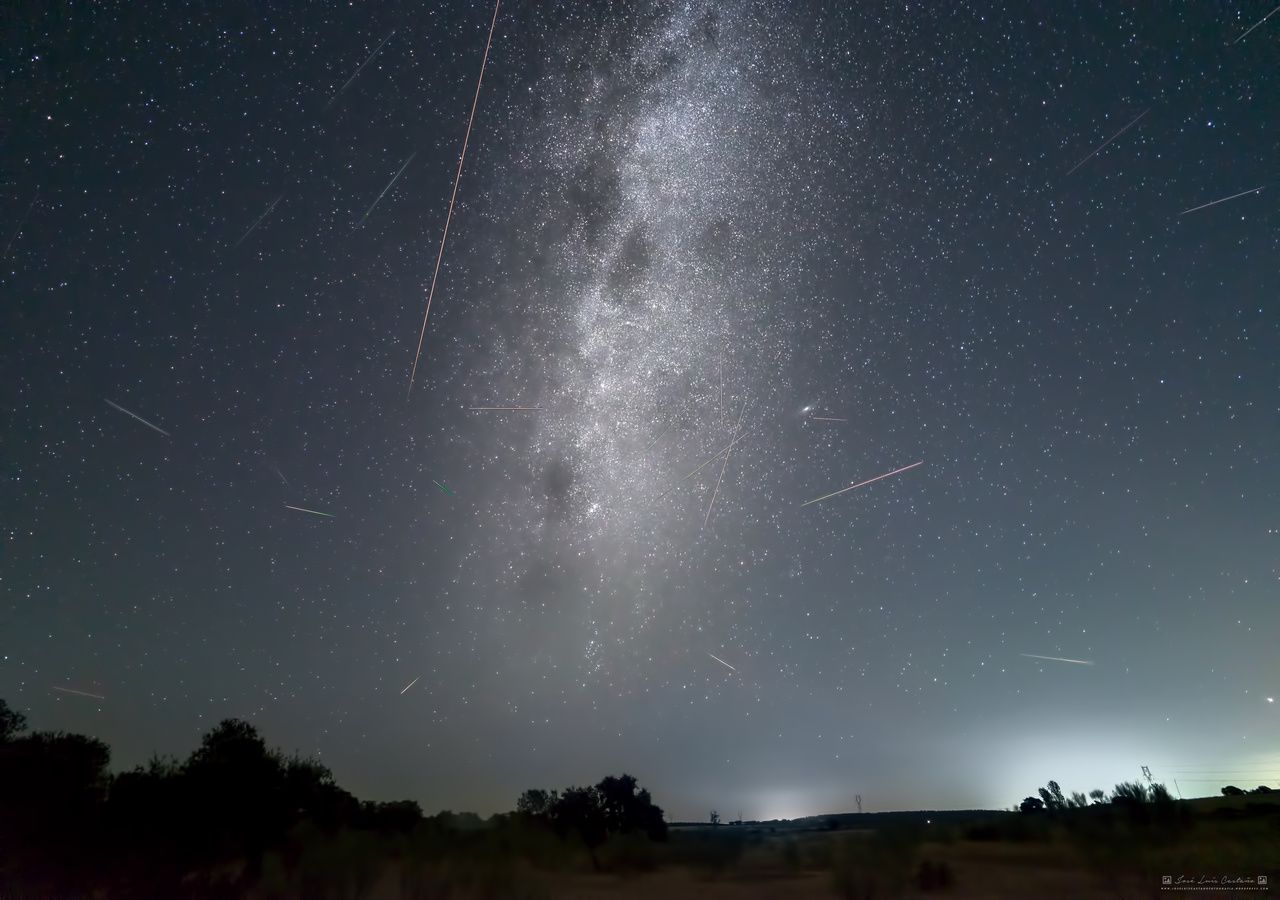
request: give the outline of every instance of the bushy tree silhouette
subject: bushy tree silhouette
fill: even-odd
[[[1027,814],[1032,814],[1044,811],[1045,805],[1042,799],[1035,797],[1026,797],[1019,806],[1021,812]]]
[[[1242,796],[1245,792],[1240,788],[1233,785],[1227,785],[1222,788],[1221,792],[1223,796]]]
[[[654,804],[648,791],[640,788],[635,777],[626,774],[619,776],[608,776],[594,786],[568,788],[561,792],[532,789],[525,791],[516,802],[517,814],[543,822],[562,837],[576,836],[586,846],[594,867],[599,867],[596,851],[611,835],[642,834],[655,841],[666,840],[667,829],[662,810]]]
[[[5,700],[0,699],[0,743],[4,743],[15,739],[26,730],[26,719],[25,715],[10,708]]]

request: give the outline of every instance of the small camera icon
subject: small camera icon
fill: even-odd
[[[1161,878],[1161,885],[1172,885],[1172,876],[1168,875],[1162,875]]]
[[[1258,875],[1257,878],[1257,884],[1260,886],[1264,886],[1268,885],[1268,875]]]

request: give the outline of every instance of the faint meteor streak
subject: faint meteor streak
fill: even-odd
[[[319,516],[332,518],[337,517],[332,514],[296,506],[285,504],[285,508],[291,510],[300,511],[314,515]]]
[[[495,6],[472,106],[465,134],[443,232],[431,283],[418,344],[406,394],[406,400],[410,396],[422,350],[427,324],[456,199],[467,148],[475,117],[480,92],[501,0],[495,0]]]
[[[1186,210],[1179,214],[1179,217],[1200,210],[1250,194],[1257,193],[1264,189],[1267,185],[1263,185],[1255,188],[1209,202]]]
[[[668,424],[661,433],[650,442],[650,444],[645,447],[643,452],[647,452],[655,446],[661,438],[665,436],[671,429],[674,424],[674,420]]]
[[[733,449],[734,443],[731,443],[725,452],[721,470],[714,490],[708,505],[704,521],[704,528],[707,526],[723,477],[725,471]],[[740,414],[739,419],[735,425],[735,434],[739,431],[747,408],[747,402],[745,399]]]
[[[813,420],[820,421],[847,422],[848,420],[845,418],[825,417],[817,416],[809,417]]]
[[[1032,654],[1024,653],[1018,655],[1028,658],[1089,666],[1095,665],[1093,661],[1089,661]]]
[[[739,434],[725,447],[720,450],[694,470],[681,478],[658,495],[658,500],[665,496],[685,481],[697,474],[703,469],[718,459],[727,452],[747,435],[750,431],[744,431]]]
[[[919,462],[905,466],[883,474],[811,500],[801,504],[802,507],[833,497],[846,492],[892,476],[919,466],[923,464],[923,460]]]
[[[143,424],[167,437],[171,437],[170,433],[161,428],[138,415],[128,410],[108,399],[104,398],[106,403],[115,409],[135,419]]]
[[[237,249],[257,228],[266,217],[272,212],[283,196],[283,192],[275,198],[267,208],[253,223],[237,242],[233,245],[233,249]]]
[[[26,221],[37,202],[39,198],[39,190],[37,190],[33,198],[26,211],[19,221],[14,231],[6,245],[4,252],[0,257],[0,261],[6,259],[13,244],[21,232]]]
[[[437,485],[442,491],[451,496],[457,496],[454,492],[446,486],[440,482],[433,480],[433,483]]]
[[[1254,30],[1263,24],[1280,9],[1279,5],[1268,13],[1261,19],[1243,33],[1232,43],[1237,44],[1250,34]]]
[[[736,672],[739,671],[731,665],[708,651],[708,655],[713,659],[723,665]]]
[[[101,700],[106,700],[105,696],[100,695],[93,693],[74,689],[55,686],[51,686],[52,690],[63,693],[86,697]]]
[[[353,74],[334,94],[323,109],[327,110],[345,90],[358,76],[361,72],[391,38],[395,34],[393,29],[382,42],[373,50],[362,64],[357,68]]]
[[[511,406],[509,407],[469,407],[468,411],[529,411],[542,410],[543,408],[539,406]]]
[[[401,690],[400,693],[402,695],[406,692],[419,680],[421,676],[415,677],[412,681]]]
[[[1122,135],[1146,115],[1150,110],[1146,109],[1135,118],[1082,159],[1065,174],[1070,175],[1082,166],[1106,147]]]
[[[354,231],[360,227],[385,195],[401,176],[407,167],[412,161],[416,155],[416,150],[404,163],[396,174],[384,188],[372,204],[352,229]]]

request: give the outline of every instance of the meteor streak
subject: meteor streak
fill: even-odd
[[[1235,40],[1232,44],[1237,44],[1250,34],[1254,30],[1264,23],[1273,15],[1278,11],[1280,11],[1280,6],[1278,6],[1270,12],[1248,29]]]
[[[394,34],[394,28],[355,71],[351,77],[336,91],[325,106],[326,111],[332,105],[345,90],[358,76],[361,72],[391,38]]]
[[[39,198],[39,190],[37,190],[30,204],[20,220],[5,248],[4,253],[0,256],[0,260],[6,259],[13,244],[21,232],[26,221],[37,202]]]
[[[275,198],[267,208],[253,223],[237,242],[233,245],[233,249],[237,249],[257,228],[264,219],[272,212],[283,196],[283,192]]]
[[[900,473],[916,467],[922,465],[924,461],[919,462],[905,466],[867,480],[854,484],[842,489],[814,499],[801,504],[802,507],[830,498],[854,489]]]
[[[1259,192],[1264,189],[1266,185],[1255,188],[1209,202],[1183,211],[1179,216],[1180,217],[1190,213],[1232,200],[1245,195]]]
[[[724,453],[724,458],[717,482],[707,508],[706,514],[704,518],[704,528],[707,526],[723,477],[726,468],[731,455],[734,444],[732,442]],[[747,407],[747,401],[744,400],[744,403],[740,413],[739,419],[735,426],[735,433],[739,432]]]
[[[84,691],[74,689],[55,686],[51,686],[51,689],[58,692],[86,697],[101,700],[107,700],[104,696]]]
[[[1068,663],[1089,666],[1095,665],[1092,661],[1081,660],[1038,655],[1036,654],[1020,653],[1019,655],[1027,658]]]
[[[711,658],[725,666],[734,671],[737,672],[736,668],[731,665],[708,651],[708,654]]]
[[[433,483],[437,485],[442,491],[451,496],[456,496],[456,494],[446,486],[440,482],[433,480]]]
[[[846,422],[849,421],[845,418],[823,417],[818,416],[814,416],[809,418],[813,419],[811,420],[822,421]]]
[[[471,407],[467,409],[470,411],[527,411],[542,410],[543,408],[539,406],[512,406],[508,407]]]
[[[500,6],[501,0],[495,0],[495,6],[469,119],[465,134],[448,211],[429,292],[417,349],[409,381],[406,398],[410,397],[423,345],[428,319],[456,199],[465,156],[475,116],[478,100]]]
[[[419,680],[421,676],[419,675],[413,679],[410,683],[403,688],[400,693],[402,695],[406,692]]]
[[[396,174],[384,188],[372,204],[352,229],[353,231],[359,228],[364,222],[383,197],[396,182],[416,155],[416,150],[404,163]]]
[[[167,437],[171,437],[170,433],[132,412],[115,403],[108,399],[104,398],[106,403],[115,409],[135,419],[143,424]]]
[[[1070,175],[1082,166],[1089,160],[1118,138],[1147,114],[1150,110],[1144,110],[1144,111],[1082,159],[1065,174]]]
[[[300,511],[314,515],[332,518],[337,517],[332,514],[327,513],[290,505],[285,503],[285,508],[291,510]]]
[[[674,490],[677,486],[693,476],[722,456],[746,436],[749,432],[741,432],[725,447],[720,450],[694,470],[689,473],[670,486],[659,495],[659,499]]]

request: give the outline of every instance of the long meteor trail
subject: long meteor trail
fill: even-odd
[[[416,151],[413,152],[389,182],[360,219],[353,228],[353,231],[360,227],[385,195],[401,176],[407,167],[412,161],[416,155]]]
[[[815,503],[892,476],[919,466],[923,464],[923,460],[919,462],[905,466],[883,474],[811,500],[801,504],[802,507]]]
[[[723,665],[736,672],[739,671],[731,665],[708,651],[708,655],[713,659]]]
[[[406,692],[419,680],[421,676],[415,677],[412,681],[401,690],[400,693],[402,695]]]
[[[1190,213],[1204,209],[1250,194],[1257,193],[1264,189],[1266,185],[1261,186],[1222,198],[1185,210],[1178,215],[1180,217]]]
[[[1077,659],[1063,658],[1024,653],[1018,655],[1028,658],[1041,660],[1054,661],[1073,664],[1089,666],[1095,665],[1092,661],[1078,660]]]
[[[273,210],[283,197],[283,192],[275,198],[267,208],[253,223],[249,228],[233,246],[233,249],[237,249],[258,227]]]
[[[1268,13],[1236,39],[1232,44],[1237,44],[1250,34],[1254,30],[1263,24],[1280,9],[1279,5]]]
[[[1146,109],[1135,118],[1082,159],[1065,174],[1070,175],[1077,170],[1106,147],[1122,135],[1145,116],[1150,110]]]
[[[732,452],[734,444],[731,443],[724,454],[721,470],[707,508],[706,514],[704,518],[704,528],[707,526],[718,492],[720,486]],[[747,407],[747,402],[745,399],[743,406],[740,411],[740,415],[735,427],[735,433],[740,431],[742,423]]]
[[[143,424],[167,437],[171,437],[171,434],[153,423],[128,410],[108,399],[103,398],[107,404],[117,410],[135,419]]]
[[[406,400],[411,394],[422,350],[428,319],[455,204],[467,148],[475,117],[480,92],[501,0],[495,0],[495,6],[469,119],[465,134],[443,232],[431,283],[418,344],[406,394]]]
[[[100,695],[93,693],[74,689],[55,686],[51,686],[52,690],[63,693],[86,697],[101,700],[106,700],[105,696]]]
[[[285,508],[288,509],[308,513],[313,515],[332,518],[337,517],[333,514],[327,513],[310,509],[284,504]]]
[[[729,451],[750,432],[744,431],[738,434],[728,445],[720,450],[694,470],[681,478],[657,496],[660,499],[672,491],[682,483],[697,474]]]
[[[358,77],[361,72],[380,51],[391,38],[394,34],[394,28],[355,71],[351,77],[336,91],[325,106],[325,111],[329,108],[355,79]]]

